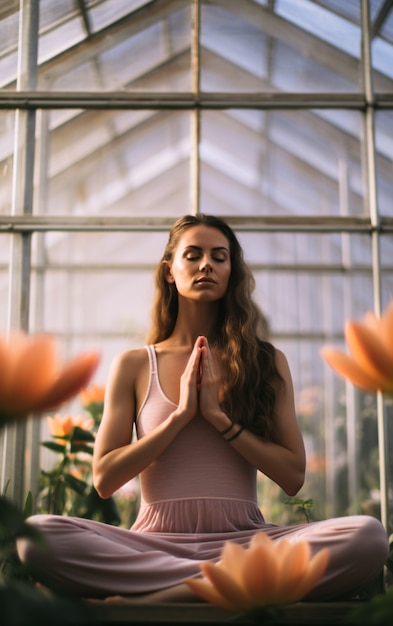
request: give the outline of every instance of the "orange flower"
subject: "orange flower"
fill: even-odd
[[[91,385],[91,386],[82,390],[80,394],[81,402],[83,407],[86,407],[94,403],[103,403],[105,394],[105,386],[95,385]]]
[[[53,416],[48,416],[47,419],[50,431],[53,437],[60,438],[68,437],[76,426],[84,430],[88,431],[92,429],[94,425],[94,421],[93,418],[86,418],[82,416],[76,416],[68,415],[62,416],[58,413]]]
[[[57,361],[55,350],[55,340],[49,335],[41,335],[31,336],[21,331],[13,331],[8,338],[4,336],[0,337],[0,424],[31,413],[52,410],[73,397],[88,383],[97,368],[100,358],[98,353],[93,351],[84,354],[69,361],[65,366],[61,367]]]
[[[393,301],[387,308],[380,318],[370,311],[365,314],[362,322],[348,321],[345,327],[345,338],[351,353],[351,356],[340,350],[328,346],[321,348],[321,355],[332,368],[341,376],[347,379],[360,389],[371,392],[381,391],[388,394],[393,394]]]
[[[219,563],[205,562],[200,565],[205,578],[199,579],[188,579],[184,581],[188,587],[204,599],[226,610],[237,612],[289,604],[300,601],[313,589],[324,573],[329,560],[329,550],[325,548],[310,559],[311,550],[308,542],[304,541],[292,544],[285,539],[275,542],[264,532],[259,532],[253,536],[247,549],[231,541],[226,542],[222,551],[222,558]]]

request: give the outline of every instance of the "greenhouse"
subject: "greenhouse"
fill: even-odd
[[[16,328],[31,335],[48,334],[55,338],[61,363],[96,349],[101,358],[89,385],[104,390],[113,358],[122,351],[144,346],[150,326],[155,267],[161,258],[172,224],[182,215],[205,213],[223,218],[236,233],[255,278],[255,298],[265,316],[270,341],[286,354],[292,375],[298,422],[304,437],[307,459],[306,480],[294,499],[261,473],[257,476],[259,504],[264,517],[276,525],[363,513],[380,519],[390,537],[393,532],[393,408],[390,393],[363,389],[337,373],[322,356],[324,346],[348,351],[345,332],[348,321],[363,322],[370,311],[380,318],[393,300],[393,0],[61,0],[1,0],[0,9],[0,329],[4,336]],[[49,416],[86,416],[86,406],[77,394],[57,410],[6,423],[0,432],[1,491],[21,505],[31,492],[37,510],[44,511],[43,478],[59,461],[54,446],[44,444],[52,438]],[[391,377],[393,383],[393,335],[390,339]],[[138,480],[132,486],[135,507],[138,499]],[[125,512],[128,527],[135,511]]]

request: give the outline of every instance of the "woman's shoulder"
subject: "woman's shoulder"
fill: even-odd
[[[120,370],[126,369],[128,370],[140,367],[147,362],[148,358],[146,347],[137,348],[129,349],[123,351],[114,356],[112,362],[112,368]]]

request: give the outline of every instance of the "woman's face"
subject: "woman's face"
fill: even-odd
[[[184,232],[179,241],[172,260],[168,265],[167,280],[175,284],[179,295],[192,300],[209,301],[216,301],[222,298],[226,292],[231,271],[231,267],[229,241],[219,229],[204,225],[197,225],[189,228]]]

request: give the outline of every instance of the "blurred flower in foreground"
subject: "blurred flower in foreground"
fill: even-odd
[[[0,335],[0,424],[37,412],[47,411],[56,408],[77,394],[82,388],[86,386],[97,368],[100,358],[98,353],[94,351],[88,352],[73,359],[63,366],[58,363],[56,356],[55,341],[52,336],[43,334],[34,336],[26,334],[22,331],[13,331],[9,337]]]
[[[345,326],[345,337],[351,356],[340,350],[328,346],[321,348],[321,355],[332,368],[341,376],[347,379],[360,389],[371,392],[379,391],[389,394],[393,394],[393,301],[386,309],[382,316],[378,318],[371,310],[365,314],[362,322],[348,321]]]
[[[207,601],[229,611],[252,611],[266,607],[276,607],[293,603],[301,600],[315,587],[325,571],[329,557],[329,549],[323,549],[312,558],[309,543],[305,541],[292,544],[285,539],[275,542],[264,532],[258,532],[251,540],[249,547],[245,548],[233,542],[226,542],[222,551],[222,558],[219,563],[203,562],[200,567],[205,579],[188,579],[184,581],[190,589]]]

